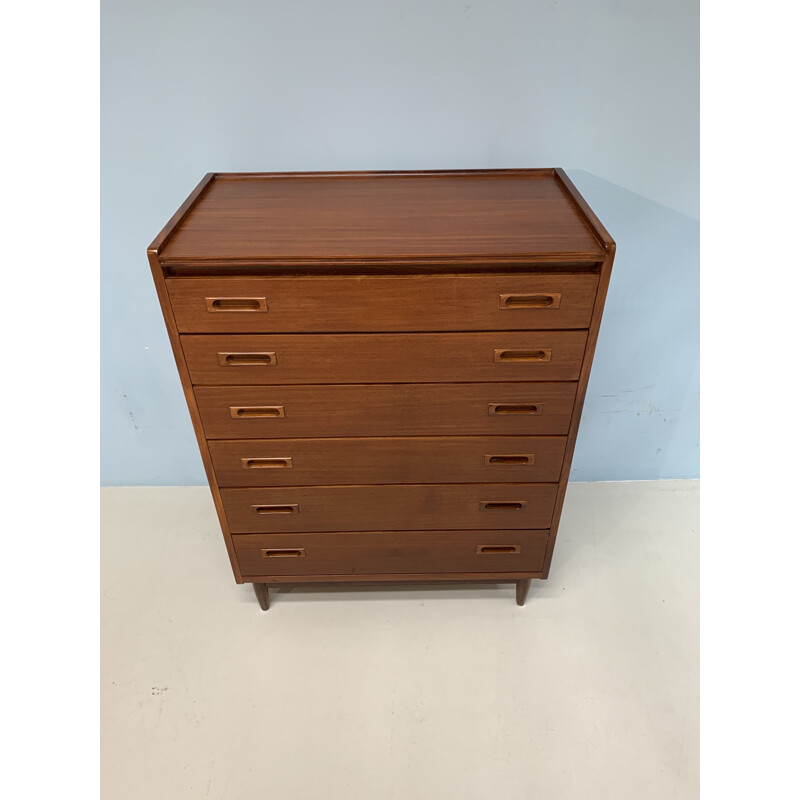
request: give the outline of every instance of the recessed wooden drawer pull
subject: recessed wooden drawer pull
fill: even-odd
[[[480,501],[480,511],[519,511],[524,510],[527,506],[527,501]]]
[[[261,549],[261,556],[264,558],[287,557],[305,557],[306,553],[305,548],[270,548],[270,549]]]
[[[288,468],[292,468],[292,457],[276,457],[272,458],[241,458],[242,468],[251,469]]]
[[[531,404],[489,404],[488,409],[489,415],[541,415],[542,411],[542,403],[533,403]]]
[[[300,513],[300,509],[298,504],[285,504],[279,505],[251,505],[251,512],[257,514],[293,514]]]
[[[534,308],[547,309],[555,309],[559,308],[562,296],[559,292],[549,294],[503,294],[499,296],[499,307],[504,310],[515,309]]]
[[[495,349],[494,362],[548,362],[551,360],[552,348],[543,348],[532,350],[513,350]]]
[[[487,465],[534,465],[534,454],[521,454],[519,455],[484,455],[484,463]]]
[[[477,554],[520,554],[520,545],[479,545],[477,548]]]
[[[284,406],[264,406],[242,407],[230,407],[230,413],[233,418],[283,418],[285,414]]]
[[[249,353],[218,353],[218,357],[220,365],[225,366],[271,366],[277,364],[276,352],[251,352]]]
[[[266,298],[260,297],[216,297],[205,297],[207,311],[212,312],[267,312],[268,308]]]

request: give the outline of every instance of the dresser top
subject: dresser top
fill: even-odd
[[[460,259],[589,261],[599,259],[613,246],[612,240],[561,169],[434,172],[268,173],[211,173],[205,177],[149,248],[163,264],[355,262],[454,261]]]

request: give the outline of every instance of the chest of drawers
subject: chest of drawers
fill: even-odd
[[[148,258],[236,581],[253,583],[262,608],[268,608],[270,585],[477,581],[516,583],[518,604],[523,604],[531,581],[548,575],[615,248],[614,242],[561,169],[444,172],[208,174],[148,248]]]

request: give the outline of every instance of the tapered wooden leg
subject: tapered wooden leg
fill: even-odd
[[[525,602],[531,582],[529,578],[528,580],[523,580],[517,581],[516,588],[516,601],[518,606],[523,606]]]
[[[254,583],[253,587],[260,606],[263,611],[269,610],[269,589],[267,585],[262,583]]]

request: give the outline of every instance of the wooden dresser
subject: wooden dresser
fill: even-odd
[[[518,604],[523,604],[531,579],[548,576],[615,248],[614,242],[561,169],[434,172],[209,174],[199,184],[148,249],[149,261],[236,581],[253,583],[262,608],[268,608],[270,585],[475,581],[516,583]]]

